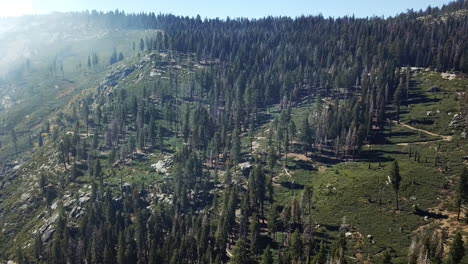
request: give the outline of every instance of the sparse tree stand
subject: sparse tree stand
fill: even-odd
[[[458,209],[457,218],[457,220],[460,220],[461,209],[463,204],[466,199],[467,194],[468,192],[467,188],[468,172],[467,168],[465,167],[460,175],[456,191],[456,205]]]
[[[395,192],[396,198],[396,209],[399,210],[399,191],[401,183],[402,178],[401,177],[398,162],[399,161],[395,160],[392,165],[391,176],[391,180],[392,186]]]

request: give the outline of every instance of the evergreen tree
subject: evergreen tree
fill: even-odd
[[[231,159],[236,169],[237,166],[240,162],[241,156],[241,148],[240,133],[238,129],[235,129],[232,136],[232,144],[231,155]]]
[[[461,261],[465,254],[465,249],[463,240],[460,232],[457,232],[457,233],[451,245],[449,252],[448,259],[449,263],[457,264]]]
[[[401,177],[398,162],[396,159],[392,164],[391,175],[391,180],[392,186],[395,192],[396,198],[396,209],[399,210],[399,191],[401,183],[402,178]]]
[[[124,231],[120,231],[119,234],[118,238],[117,255],[117,263],[120,264],[126,264],[125,251],[125,242]]]
[[[392,260],[391,260],[392,258],[389,252],[388,251],[387,249],[385,252],[384,250],[384,255],[383,259],[382,264],[393,264]]]
[[[270,246],[268,246],[264,251],[264,252],[262,256],[260,264],[273,264],[273,257],[272,252]]]
[[[11,141],[13,144],[14,149],[15,153],[13,154],[17,155],[18,153],[18,140],[15,130],[12,128],[10,131],[10,137]]]
[[[312,264],[321,264],[326,263],[327,259],[326,245],[325,245],[323,241],[320,243],[320,247],[318,252],[314,257],[312,261]]]
[[[292,258],[297,261],[300,261],[303,255],[303,246],[301,234],[300,234],[298,229],[296,229],[291,238],[291,245],[290,249]]]
[[[458,210],[457,216],[457,220],[461,219],[460,218],[461,209],[464,201],[465,201],[468,193],[468,171],[466,167],[465,167],[460,175],[456,190],[456,203]]]
[[[140,51],[143,52],[145,48],[145,44],[143,39],[140,39]]]
[[[246,243],[245,243],[244,239],[239,239],[236,243],[232,251],[232,256],[230,260],[230,263],[235,264],[245,264],[250,262],[250,258],[249,253],[246,247]]]
[[[259,242],[259,226],[257,216],[258,215],[254,214],[251,219],[250,228],[249,226],[250,240],[250,251],[253,253],[251,254],[256,254],[258,250]]]
[[[307,154],[312,142],[312,129],[309,123],[309,119],[307,115],[303,120],[300,129],[300,139],[302,143],[305,154],[307,155]]]
[[[399,125],[400,121],[400,114],[401,104],[403,93],[403,84],[400,80],[400,83],[395,91],[393,101],[396,108],[396,120],[398,123]]]

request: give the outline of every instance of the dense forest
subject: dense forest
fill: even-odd
[[[63,14],[63,19],[78,20],[94,27],[135,30],[155,29],[144,38],[133,40],[133,50],[155,68],[164,69],[164,77],[135,91],[114,82],[111,74],[99,84],[95,93],[88,93],[74,100],[52,118],[42,123],[30,140],[31,146],[50,147],[57,153],[57,161],[63,173],[55,177],[41,170],[38,185],[42,203],[52,212],[52,206],[58,211],[53,234],[49,240],[41,234],[33,235],[31,250],[18,247],[15,251],[16,263],[350,263],[346,234],[349,227],[344,218],[335,239],[329,244],[316,232],[314,188],[307,186],[295,193],[286,205],[275,200],[275,176],[284,169],[287,173],[290,152],[342,161],[363,160],[366,153],[363,149],[386,141],[386,127],[399,124],[401,114],[411,108],[410,91],[415,70],[428,69],[435,72],[454,72],[460,75],[468,74],[468,2],[459,0],[441,8],[407,12],[391,18],[325,18],[321,16],[269,17],[258,19],[207,19],[149,14],[128,14],[118,11],[106,13],[91,12]],[[141,161],[150,153],[173,154],[171,169],[159,183],[126,184],[122,179],[111,181],[128,160]],[[437,235],[433,235],[408,257],[408,263],[461,263],[463,242],[460,235],[453,239],[448,255],[437,244]],[[73,219],[64,207],[64,189],[79,183],[83,175],[89,176],[91,191],[80,216]],[[390,186],[395,194],[395,209],[399,211],[400,169],[395,159],[388,170]],[[382,250],[376,263],[393,263],[394,251]],[[260,131],[267,143],[264,151],[256,151],[253,142]],[[122,53],[114,49],[109,64],[113,65],[125,61]],[[466,184],[458,187],[460,209],[465,200]],[[461,127],[468,127],[468,103],[461,111],[464,118]],[[305,106],[306,114],[298,121],[294,116],[294,110]],[[98,61],[95,54],[87,58],[89,73]],[[119,72],[126,76],[142,67],[134,65]],[[13,127],[8,134],[16,148],[17,136]],[[410,151],[409,157],[420,163],[421,155]],[[467,170],[459,173],[461,183],[467,181]],[[187,73],[177,70],[178,64],[188,69]]]

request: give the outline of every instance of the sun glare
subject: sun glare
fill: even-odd
[[[0,3],[0,17],[17,16],[19,16],[29,14],[34,14],[34,8],[31,0],[2,0]]]

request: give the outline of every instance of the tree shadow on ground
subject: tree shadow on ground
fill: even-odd
[[[300,190],[304,189],[305,186],[301,184],[295,183],[297,182],[282,181],[280,184],[282,187],[293,190]]]
[[[427,216],[428,218],[437,219],[448,219],[448,217],[447,215],[431,212],[417,208],[416,209],[414,213],[414,214],[418,216],[425,217]]]

